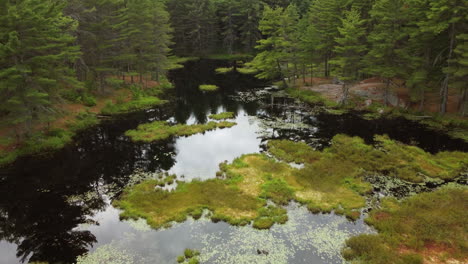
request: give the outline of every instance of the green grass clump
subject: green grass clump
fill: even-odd
[[[236,123],[228,122],[222,122],[218,123],[214,122],[210,122],[206,124],[186,125],[178,124],[180,125],[170,126],[166,121],[157,121],[152,123],[139,125],[136,130],[130,130],[125,133],[125,135],[130,137],[133,141],[138,142],[150,142],[167,139],[172,136],[188,136],[212,130],[219,128],[226,128],[231,127],[236,125]]]
[[[338,107],[338,103],[323,97],[320,93],[308,90],[304,90],[296,88],[289,88],[285,91],[292,97],[297,98],[305,102],[312,104],[317,104],[332,108]]]
[[[444,252],[450,257],[465,261],[468,257],[468,246],[466,242],[467,231],[466,222],[468,215],[466,208],[468,201],[468,190],[466,186],[460,187],[448,186],[431,193],[422,193],[400,202],[390,199],[384,201],[380,210],[372,211],[366,221],[379,231],[379,235],[362,235],[349,239],[343,252],[344,258],[361,263],[422,263],[424,257],[419,253],[424,250],[427,258],[438,257],[441,252],[431,252],[430,248],[435,247]],[[405,254],[401,253],[401,248],[405,249]]]
[[[220,88],[216,85],[203,84],[199,86],[199,89],[202,91],[211,92],[216,91]]]
[[[209,116],[210,119],[219,120],[233,119],[235,114],[236,113],[230,112],[222,112],[224,113],[214,114],[213,114]]]
[[[179,256],[178,256],[176,260],[177,260],[177,263],[181,263],[185,262],[185,256],[181,255]]]
[[[232,72],[234,69],[234,67],[223,67],[215,69],[215,72],[218,74],[226,74]]]
[[[119,102],[115,103],[111,101],[108,102],[102,110],[102,114],[109,115],[123,114],[147,109],[167,103],[167,101],[159,99],[158,97],[152,96],[143,96],[126,102]]]
[[[195,250],[189,249],[185,249],[184,252],[184,254],[177,257],[177,263],[181,263],[198,264],[199,262],[199,261],[197,257],[198,256],[200,255],[200,252]]]
[[[269,181],[262,186],[262,191],[261,197],[268,199],[279,205],[286,205],[292,200],[295,198],[294,194],[294,190],[282,179],[275,179],[270,181]]]
[[[253,221],[253,227],[257,229],[268,229],[272,227],[275,223],[279,224],[283,224],[287,222],[288,220],[287,211],[283,208],[278,207],[274,206],[270,206],[262,208],[259,211],[259,217]]]
[[[299,143],[288,140],[273,140],[268,142],[268,146],[269,152],[278,158],[287,162],[302,163],[311,163],[321,158],[321,153],[315,151],[309,146],[305,143],[301,142]]]

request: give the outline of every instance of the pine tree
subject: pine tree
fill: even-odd
[[[316,0],[312,3],[309,15],[311,20],[310,23],[314,25],[320,39],[317,48],[321,55],[324,65],[324,75],[329,76],[331,70],[330,68],[329,61],[333,55],[333,49],[335,45],[335,38],[339,36],[338,28],[340,24],[341,11],[343,6],[343,0]]]
[[[466,29],[468,25],[466,14],[468,13],[468,3],[463,0],[439,0],[437,1],[430,1],[430,8],[427,12],[427,20],[421,23],[421,30],[431,32],[436,35],[442,34],[446,36],[446,43],[444,47],[445,52],[443,52],[446,64],[444,68],[445,77],[442,83],[441,90],[441,102],[440,111],[443,115],[447,110],[449,87],[452,78],[457,71],[459,76],[461,74],[457,68],[456,63],[456,58],[457,54],[454,51],[457,45],[457,35],[466,33]],[[460,38],[463,42],[464,38],[462,34]]]
[[[361,19],[360,13],[356,8],[352,8],[351,11],[345,12],[345,18],[342,19],[342,26],[339,27],[340,37],[336,38],[337,46],[335,46],[334,51],[337,57],[330,62],[336,66],[336,73],[343,82],[343,96],[341,100],[342,105],[346,103],[348,97],[349,85],[349,81],[357,80],[359,76],[358,74],[362,64],[361,60],[362,56],[366,49],[363,39],[365,33],[365,29],[363,26],[365,21]]]
[[[81,84],[76,80],[74,71],[68,66],[80,56],[79,47],[75,45],[75,39],[70,33],[76,29],[77,23],[72,18],[64,16],[62,11],[64,6],[61,1],[43,0],[20,0],[12,2],[6,2],[0,12],[0,88],[1,112],[10,125],[22,125],[23,128],[17,134],[30,130],[32,121],[52,112],[52,105],[59,97],[59,91]]]
[[[262,34],[265,38],[258,41],[256,49],[260,51],[250,64],[261,72],[256,77],[263,79],[271,79],[279,77],[283,80],[285,86],[286,86],[283,69],[281,65],[282,61],[285,57],[284,48],[283,50],[284,42],[282,31],[281,18],[283,15],[283,8],[272,8],[266,5],[259,26],[259,28]]]
[[[402,65],[405,65],[403,58],[407,57],[403,48],[405,46],[408,35],[406,31],[403,27],[405,23],[407,14],[402,0],[377,0],[370,13],[373,21],[375,24],[373,29],[368,38],[371,46],[369,52],[365,58],[366,70],[369,73],[384,78],[386,82],[384,100],[387,105],[388,101],[389,90],[392,78],[397,77],[404,77],[405,71]]]

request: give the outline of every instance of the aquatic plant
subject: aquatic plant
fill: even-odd
[[[199,86],[199,89],[202,91],[211,92],[216,91],[220,88],[216,85],[203,84]]]
[[[104,263],[109,264],[131,264],[135,263],[135,258],[123,250],[118,248],[111,244],[105,245],[97,248],[95,252],[86,254],[78,257],[77,260],[77,264],[100,264]]]
[[[210,122],[206,124],[185,125],[181,124],[172,126],[164,121],[156,121],[156,122],[145,124],[140,125],[136,130],[130,130],[125,133],[126,136],[130,137],[133,141],[138,142],[150,142],[167,139],[172,136],[188,136],[212,130],[219,128],[228,128],[232,127],[236,125],[236,123],[230,122]]]
[[[234,112],[222,112],[224,113],[214,114],[210,115],[209,118],[211,119],[218,120],[233,119],[235,114]]]
[[[346,259],[356,261],[356,263],[423,263],[423,258],[430,258],[434,259],[450,257],[464,261],[468,259],[468,248],[466,242],[466,221],[468,214],[466,207],[468,203],[468,188],[464,186],[447,186],[431,193],[424,193],[413,196],[401,202],[394,199],[387,199],[383,201],[381,209],[372,211],[366,222],[372,225],[379,231],[379,235],[362,235],[351,238],[346,243],[347,247],[343,250],[343,254]]]
[[[215,69],[215,72],[218,74],[226,74],[232,72],[234,69],[234,67],[223,67]]]

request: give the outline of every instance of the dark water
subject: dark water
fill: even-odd
[[[294,108],[292,100],[277,98],[273,106],[269,97],[250,102],[244,102],[231,97],[267,85],[253,78],[235,73],[224,75],[214,75],[214,68],[228,65],[230,62],[203,60],[188,63],[185,69],[172,72],[170,77],[177,86],[171,95],[171,103],[163,107],[140,113],[123,116],[81,133],[75,143],[56,153],[20,159],[12,167],[1,170],[0,179],[0,263],[10,264],[32,261],[47,261],[51,263],[74,263],[77,257],[89,251],[97,256],[111,253],[121,258],[122,263],[174,263],[175,257],[188,247],[202,249],[202,260],[208,263],[340,263],[339,250],[344,240],[353,234],[372,231],[361,220],[353,224],[342,217],[333,215],[312,215],[298,205],[290,205],[289,212],[291,220],[285,226],[275,226],[271,231],[258,231],[248,227],[238,228],[222,223],[215,224],[205,220],[182,223],[166,230],[157,231],[149,229],[142,221],[120,221],[117,210],[109,204],[134,175],[164,171],[176,174],[179,179],[213,178],[221,161],[231,161],[242,154],[260,152],[265,141],[271,138],[289,138],[303,140],[318,148],[328,145],[332,137],[338,133],[360,136],[370,143],[374,134],[386,134],[395,139],[422,147],[427,151],[456,150],[468,151],[468,144],[425,129],[411,122],[402,120],[382,121],[366,121],[353,114],[338,116],[322,114],[311,116],[304,107]],[[207,122],[209,114],[225,111],[235,112],[238,125],[230,129],[217,130],[185,138],[175,138],[151,144],[134,144],[123,133],[141,124],[155,120],[168,120],[187,124]],[[222,88],[216,93],[198,92],[198,84],[218,84]],[[256,254],[257,249],[267,250],[271,253],[267,256]],[[88,259],[86,263],[100,263]]]

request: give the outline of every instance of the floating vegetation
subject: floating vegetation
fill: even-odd
[[[223,67],[215,69],[215,72],[218,74],[226,74],[232,72],[234,69],[234,67]]]
[[[209,117],[210,119],[219,120],[233,119],[235,115],[235,113],[233,112],[222,112],[224,113],[214,114],[210,115]]]
[[[77,257],[77,264],[100,264],[104,263],[109,264],[131,264],[136,263],[135,257],[130,255],[123,250],[115,247],[111,244],[99,247],[95,252],[81,256]]]
[[[362,235],[349,239],[343,252],[346,259],[356,261],[356,263],[385,263],[407,263],[421,263],[425,260],[433,259],[437,262],[451,258],[457,259],[464,263],[468,260],[468,247],[466,243],[467,230],[466,225],[468,214],[466,207],[468,203],[468,188],[464,186],[447,186],[431,193],[424,193],[413,196],[401,202],[390,198],[382,201],[382,208],[371,212],[367,222],[375,227],[379,231],[379,235]]]
[[[210,92],[216,91],[220,88],[216,85],[212,85],[205,84],[201,85],[200,84],[199,88],[201,91],[205,91]]]
[[[236,123],[223,121],[218,123],[214,122],[210,122],[206,124],[186,125],[181,124],[172,126],[164,121],[157,121],[152,123],[139,125],[136,130],[130,130],[125,133],[125,135],[131,138],[135,142],[150,142],[167,139],[172,136],[188,136],[212,130],[219,128],[228,128],[232,127],[236,125]]]
[[[184,254],[177,257],[177,263],[181,263],[198,264],[199,262],[198,257],[200,254],[200,252],[195,250],[189,249],[185,249],[184,252]]]
[[[288,222],[284,225],[275,225],[267,232],[256,230],[249,227],[232,228],[224,232],[212,232],[208,233],[201,231],[191,236],[202,242],[200,259],[201,263],[282,263],[315,263],[314,259],[321,263],[345,263],[340,255],[340,251],[347,239],[359,233],[368,233],[372,230],[361,224],[351,224],[345,218],[334,215],[319,215],[313,216],[303,207],[293,204],[288,207]],[[308,251],[307,260],[301,257],[301,253]]]

